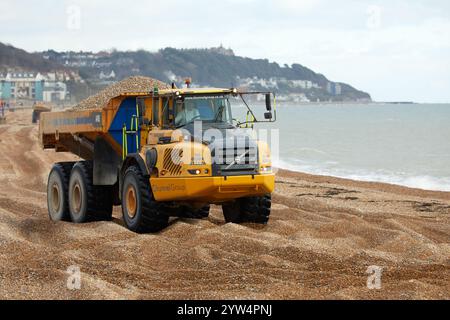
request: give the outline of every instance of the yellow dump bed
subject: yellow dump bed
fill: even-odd
[[[41,114],[39,133],[41,145],[45,148],[56,148],[59,140],[65,136],[80,135],[92,133],[101,133],[107,125],[104,123],[105,117],[105,111],[100,109],[101,110],[64,111],[62,112],[48,112]]]

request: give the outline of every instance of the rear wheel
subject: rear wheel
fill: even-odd
[[[98,220],[111,220],[112,216],[113,198],[111,191],[111,187],[95,186],[93,184],[93,169],[92,162],[88,161],[83,161],[75,164],[72,170],[69,183],[69,208],[71,220],[76,223],[81,223]]]
[[[70,217],[68,201],[68,192],[69,182],[71,170],[74,164],[73,162],[65,162],[63,163],[58,163],[54,165],[49,175],[47,187],[47,203],[49,216],[51,220],[56,221],[69,221]]]
[[[222,206],[224,217],[226,222],[237,223],[243,223],[248,222],[265,224],[268,222],[271,210],[271,196],[272,195],[268,194],[263,196],[257,197],[250,197],[238,199],[233,202],[224,204]]]
[[[140,169],[134,166],[132,166],[126,170],[123,181],[122,192],[122,210],[124,222],[129,230],[139,233],[157,232],[167,227],[169,219],[169,215],[163,210],[163,206],[154,200],[148,178],[144,177]]]

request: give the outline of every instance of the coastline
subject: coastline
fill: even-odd
[[[348,185],[354,185],[374,189],[385,190],[385,192],[389,192],[406,194],[426,197],[429,196],[437,196],[441,199],[450,200],[450,191],[440,190],[433,190],[414,187],[393,183],[369,180],[361,180],[329,175],[312,174],[300,171],[286,169],[280,168],[276,168],[280,177],[288,177],[292,176],[298,178],[315,182],[333,182],[337,184]]]

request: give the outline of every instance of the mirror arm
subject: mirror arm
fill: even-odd
[[[270,112],[272,113],[274,117],[271,119],[267,121],[261,121],[257,120],[253,112],[243,97],[243,93],[239,93],[239,95],[241,99],[244,103],[246,107],[250,113],[253,117],[254,120],[253,121],[249,121],[241,122],[237,121],[237,126],[246,125],[244,124],[261,123],[272,123],[276,122],[277,119],[276,104],[275,105]]]
[[[239,94],[242,100],[246,106],[248,110],[253,117],[254,121],[252,122],[258,122],[253,112],[250,108],[249,106],[243,97],[242,93]],[[250,123],[249,121],[248,123]]]

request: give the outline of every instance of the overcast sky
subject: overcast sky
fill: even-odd
[[[31,51],[51,49],[60,50],[100,50],[114,48],[126,50],[145,49],[153,51],[168,46],[179,48],[210,47],[222,44],[233,49],[237,55],[255,58],[265,58],[283,64],[299,63],[323,74],[333,81],[345,82],[370,93],[375,100],[386,101],[450,102],[450,1],[446,0],[334,0],[208,0],[185,1],[171,0],[158,1],[138,0],[129,1],[103,0],[73,0],[69,1],[47,0],[34,1],[14,0],[0,0],[0,22],[1,28],[0,41]]]

